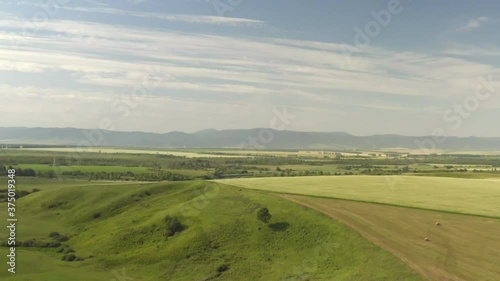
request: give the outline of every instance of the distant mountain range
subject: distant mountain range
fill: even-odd
[[[258,148],[275,149],[335,149],[339,150],[352,149],[392,149],[396,148],[417,149],[434,149],[460,151],[500,151],[500,138],[468,137],[464,138],[456,137],[447,137],[442,141],[424,136],[418,137],[395,135],[354,136],[346,133],[338,132],[310,132],[280,131],[268,129],[205,130],[194,133],[171,132],[162,134],[156,133],[108,131],[70,128],[0,128],[0,144],[38,144],[42,145],[91,146],[138,147],[193,148],[237,148],[254,149]]]

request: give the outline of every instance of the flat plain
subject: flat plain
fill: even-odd
[[[227,155],[207,154],[194,152],[184,151],[167,150],[161,149],[157,150],[153,149],[135,149],[113,148],[86,147],[84,148],[30,148],[16,149],[23,151],[37,151],[56,152],[79,153],[96,153],[119,154],[148,154],[167,155],[183,157],[190,158],[211,158],[230,157],[234,157],[236,156]]]
[[[286,177],[218,180],[218,182],[240,187],[274,192],[353,200],[379,203],[459,213],[495,217],[500,217],[500,179],[465,179],[455,178],[403,176],[323,176],[321,177]]]
[[[369,240],[399,257],[428,280],[444,281],[472,280],[495,281],[500,279],[500,251],[500,236],[500,220],[496,219],[407,208],[342,200],[317,198],[292,195],[282,195],[282,197],[302,205],[322,212],[356,230]]]

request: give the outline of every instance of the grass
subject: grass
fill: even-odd
[[[79,281],[107,281],[111,280],[118,281],[123,281],[122,280],[114,278],[113,273],[99,269],[94,266],[82,263],[70,263],[62,261],[55,254],[29,250],[21,250],[23,249],[17,251],[18,257],[18,261],[16,265],[16,274],[7,273],[6,267],[0,274],[1,280],[18,281],[37,281],[41,280],[64,281],[72,280]],[[133,281],[137,281],[141,279],[136,279]],[[0,260],[4,260],[3,256]]]
[[[160,170],[147,167],[137,167],[115,166],[103,166],[89,165],[67,166],[59,166],[53,167],[52,165],[38,164],[19,164],[17,165],[12,165],[15,169],[19,168],[23,169],[32,168],[36,173],[43,172],[48,172],[52,171],[59,177],[65,177],[61,174],[65,172],[80,171],[84,173],[92,173],[105,172],[109,173],[116,172],[122,173],[131,172],[135,174],[155,173]],[[201,177],[214,172],[210,169],[205,170],[181,169],[166,169],[162,168],[161,171],[166,171],[178,174],[196,177]]]
[[[219,182],[251,189],[263,190],[275,192],[307,195],[372,202],[460,213],[496,217],[500,217],[500,179],[466,179],[450,178],[403,176],[348,176],[336,177],[325,176],[323,177],[262,178],[221,180]]]
[[[296,204],[266,193],[224,186],[216,183],[197,181],[177,183],[135,184],[118,184],[90,183],[86,186],[76,186],[83,182],[76,181],[45,188],[40,192],[29,195],[19,200],[19,240],[34,239],[45,240],[50,232],[57,231],[70,237],[69,244],[84,261],[69,263],[61,261],[61,255],[53,250],[29,248],[20,248],[17,275],[12,275],[5,270],[0,271],[0,280],[117,280],[116,273],[125,270],[127,278],[144,281],[163,280],[313,280],[423,280],[396,257],[366,240],[353,230],[330,219],[317,211],[306,209]],[[166,215],[177,216],[187,229],[167,239],[163,234],[162,227]],[[256,218],[257,209],[265,206],[269,208],[273,216],[270,226],[265,225]],[[35,179],[22,183],[27,190],[39,186]],[[5,212],[0,212],[0,220],[6,221]],[[0,263],[5,265],[6,257],[2,253]],[[1,232],[0,239],[5,241],[6,233]],[[6,204],[0,204],[0,209],[6,209]]]
[[[341,165],[335,164],[332,164],[328,165],[320,165],[322,166],[314,165],[280,165],[279,168],[283,170],[290,169],[296,171],[304,171],[308,170],[313,171],[319,171],[335,173],[336,172],[344,172],[346,171],[338,167]],[[266,168],[270,168],[270,167],[270,165],[257,165],[257,167]],[[271,168],[275,168],[276,167],[271,167]]]
[[[500,173],[478,172],[432,172],[434,173],[416,174],[411,174],[414,176],[423,176],[442,177],[452,178],[473,179],[489,179],[500,178]]]
[[[493,281],[500,280],[500,253],[496,250],[500,248],[500,239],[497,234],[500,233],[500,220],[494,219],[437,212],[341,200],[315,198],[300,196],[284,195],[285,198],[311,208],[318,210],[359,231],[362,235],[376,244],[388,250],[405,261],[429,280],[476,280]],[[424,241],[425,237],[430,238],[429,242]],[[439,222],[442,226],[437,226],[435,222]]]
[[[60,178],[55,179],[43,178],[21,177],[16,177],[16,190],[25,190],[30,191],[36,188],[42,190],[47,190],[63,188],[70,187],[87,187],[94,186],[92,187],[105,186],[120,186],[132,184],[138,184],[133,182],[124,182],[94,181],[90,182],[87,180],[76,179]],[[7,186],[8,177],[0,177],[0,187],[4,182],[6,188]]]
[[[46,172],[55,171],[53,172],[62,171],[80,171],[85,173],[109,172],[107,173],[114,172],[131,172],[137,174],[141,174],[145,173],[152,172],[152,170],[146,167],[136,167],[114,166],[89,166],[85,165],[71,166],[61,166],[53,167],[52,165],[36,164],[21,164],[17,165],[11,165],[15,168],[19,168],[23,169],[30,168],[37,172]]]

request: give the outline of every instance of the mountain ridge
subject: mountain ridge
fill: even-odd
[[[463,151],[467,150],[494,151],[500,151],[500,137],[448,137],[441,141],[431,136],[408,136],[393,134],[382,134],[363,136],[357,136],[342,132],[305,132],[284,130],[282,131],[264,128],[244,129],[231,129],[223,130],[207,129],[192,133],[177,132],[158,133],[134,131],[117,131],[70,128],[56,128],[0,127],[0,144],[21,144],[60,145],[75,146],[79,145],[92,146],[144,147],[189,148],[216,148],[273,149],[382,149],[393,148],[454,150]]]

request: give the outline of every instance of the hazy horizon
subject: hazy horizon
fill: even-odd
[[[312,131],[290,130],[279,130],[267,127],[257,128],[232,128],[222,129],[208,128],[200,130],[194,131],[181,131],[177,130],[171,131],[159,131],[129,130],[119,130],[115,129],[111,130],[95,128],[88,128],[66,127],[43,127],[39,126],[29,127],[4,127],[0,126],[0,128],[11,128],[34,129],[65,129],[88,130],[89,132],[96,131],[106,131],[128,133],[141,133],[164,134],[172,133],[176,132],[189,134],[193,134],[205,131],[215,130],[216,131],[228,131],[261,130],[267,130],[269,129],[279,131],[283,131],[305,133],[344,133],[356,137],[367,137],[381,135],[391,135],[409,137],[427,137],[432,136],[432,134],[424,135],[408,135],[393,133],[360,134],[356,134],[348,132],[342,131]],[[452,137],[467,138],[471,137],[484,138],[500,138],[500,137],[496,136],[477,136],[473,135],[465,136],[459,136],[449,135],[446,137]]]

